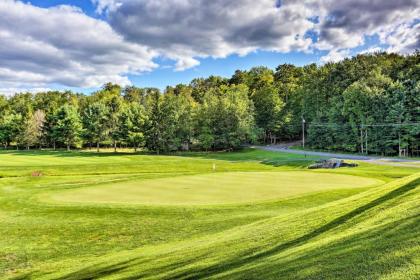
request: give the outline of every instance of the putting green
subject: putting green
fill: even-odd
[[[50,193],[46,199],[50,201],[78,203],[116,203],[158,205],[201,205],[222,204],[243,203],[282,198],[320,191],[336,189],[366,187],[383,182],[375,179],[339,174],[291,171],[292,172],[234,172],[206,174],[131,181],[100,185]]]

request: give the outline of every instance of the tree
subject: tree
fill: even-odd
[[[145,136],[146,146],[149,150],[154,151],[158,154],[165,149],[165,144],[162,137],[163,129],[162,125],[163,123],[162,98],[160,92],[157,90],[148,93],[146,103],[147,121],[145,125]]]
[[[255,133],[254,110],[252,102],[248,97],[248,87],[244,85],[233,85],[229,86],[220,86],[221,95],[215,95],[210,91],[205,94],[203,103],[199,111],[198,116],[197,126],[196,130],[200,133],[197,138],[202,141],[201,146],[206,149],[210,147],[210,140],[214,142],[211,145],[214,149],[231,149],[238,148],[243,142],[255,140]]]
[[[103,103],[106,107],[106,111],[107,125],[106,131],[112,143],[115,153],[117,149],[118,133],[118,120],[121,113],[123,101],[121,94],[122,90],[120,86],[112,83],[106,83],[102,89],[95,93],[92,97],[93,100],[99,102]]]
[[[266,142],[270,138],[279,137],[283,140],[297,140],[302,138],[302,117],[306,120],[307,133],[306,144],[319,149],[347,151],[366,151],[366,144],[369,152],[393,155],[414,154],[419,155],[420,141],[420,50],[408,55],[402,55],[385,53],[363,54],[337,62],[322,65],[312,64],[300,67],[288,64],[279,65],[275,70],[262,66],[254,67],[249,70],[237,70],[230,79],[217,76],[193,79],[188,85],[182,84],[167,87],[164,92],[154,88],[126,87],[123,91],[119,85],[107,83],[101,89],[89,96],[68,91],[48,91],[35,94],[21,93],[8,97],[0,96],[0,143],[6,147],[12,145],[29,147],[39,144],[54,148],[58,145],[78,142],[78,137],[68,137],[63,134],[63,106],[69,106],[65,114],[75,110],[73,118],[80,117],[83,125],[81,144],[91,146],[95,142],[98,150],[101,144],[112,143],[115,151],[118,145],[128,145],[136,149],[142,147],[158,153],[194,148],[207,149],[234,149],[257,139]],[[45,114],[43,118],[34,119],[41,110]],[[75,136],[81,132],[76,127]]]
[[[0,96],[0,119],[2,119],[9,110],[8,109],[8,102],[6,98],[7,97],[5,97],[1,95]]]
[[[3,115],[2,119],[0,119],[0,140],[3,144],[5,148],[6,149],[7,149],[11,142],[16,141],[14,142],[18,142],[19,135],[21,134],[21,130],[23,126],[22,122],[23,118],[20,114],[19,114],[8,113]],[[18,145],[16,145],[16,148],[18,148]]]
[[[132,102],[127,105],[121,113],[119,122],[120,124],[119,133],[120,139],[125,140],[132,148],[133,146],[135,153],[140,146],[144,146],[145,142],[144,129],[145,129],[146,115],[144,107],[138,103]]]
[[[162,139],[165,146],[165,150],[174,150],[183,149],[188,150],[193,136],[193,107],[195,106],[195,102],[190,95],[190,91],[185,88],[178,88],[177,91],[166,93],[163,97],[161,109],[162,113],[161,125],[162,131]]]
[[[23,136],[23,141],[26,145],[26,148],[29,150],[30,147],[36,144],[37,144],[41,145],[41,141],[43,134],[43,128],[45,121],[45,113],[41,110],[36,110],[35,113],[29,115],[27,120],[25,122],[25,129],[24,127],[22,138]]]
[[[289,64],[282,64],[277,67],[274,76],[274,84],[278,91],[279,96],[284,105],[280,113],[281,125],[278,133],[281,138],[289,140],[299,138],[301,133],[301,119],[304,114],[302,110],[303,94],[302,87],[305,74],[305,68]]]
[[[133,86],[128,86],[130,87],[126,87],[123,92],[123,96],[124,100],[130,103],[136,103],[144,105],[145,99],[145,91],[144,89]]]
[[[255,90],[265,86],[272,85],[274,81],[274,74],[272,70],[266,67],[261,66],[259,67],[254,67],[249,70],[247,74],[246,85],[249,87],[251,93]]]
[[[394,87],[393,81],[388,77],[382,74],[378,69],[373,72],[368,76],[359,80],[348,87],[343,93],[344,102],[343,113],[348,119],[350,124],[353,128],[354,134],[346,141],[353,141],[355,148],[359,142],[358,136],[358,132],[361,126],[367,127],[377,123],[382,123],[386,120],[386,116],[389,112],[389,99],[387,90]],[[369,150],[375,152],[385,152],[385,140],[381,131],[376,128],[370,130],[369,140],[370,144]]]
[[[66,145],[68,152],[71,146],[75,145],[79,142],[82,131],[82,125],[77,110],[74,106],[69,105],[65,105],[61,106],[57,112],[56,119],[57,117],[57,123],[55,129],[57,133],[60,137],[61,142]]]
[[[96,143],[97,151],[98,153],[100,150],[100,143],[105,140],[108,135],[108,128],[109,130],[108,121],[108,109],[103,102],[99,101],[95,101],[97,102],[90,103],[85,107],[82,113],[83,135],[84,139],[88,141],[90,148],[92,145],[92,143]]]
[[[107,115],[106,116],[108,125],[108,129],[110,137],[113,143],[114,151],[115,153],[117,150],[117,142],[119,139],[118,128],[119,130],[119,121],[120,115],[122,111],[122,100],[120,95],[116,95],[109,98],[111,99],[106,100],[107,112],[106,110]]]
[[[263,131],[264,137],[264,143],[269,138],[279,134],[278,133],[284,120],[282,118],[281,113],[285,103],[281,100],[275,87],[271,85],[267,85],[257,89],[256,89],[252,95],[252,99],[255,107],[255,120],[258,127]]]
[[[223,85],[227,85],[228,84],[228,80],[219,76],[211,76],[205,79],[203,78],[197,78],[192,80],[190,84],[190,86],[192,90],[191,95],[196,102],[201,103],[203,102],[204,96],[208,91],[212,89],[216,89]]]

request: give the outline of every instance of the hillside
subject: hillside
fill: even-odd
[[[344,199],[297,213],[279,216],[185,242],[175,243],[157,247],[144,248],[122,254],[104,256],[103,261],[85,267],[75,268],[73,272],[56,274],[64,279],[86,279],[100,276],[122,279],[148,278],[153,279],[194,279],[213,278],[242,279],[247,278],[272,279],[321,279],[362,279],[415,279],[419,272],[418,264],[420,256],[419,238],[420,222],[418,207],[420,200],[420,174],[416,174]]]
[[[419,273],[420,244],[419,231],[420,173],[415,169],[380,166],[362,163],[358,168],[329,171],[307,171],[302,168],[313,160],[301,158],[297,155],[278,154],[263,151],[248,150],[238,153],[194,154],[183,156],[114,155],[83,153],[2,153],[0,157],[12,157],[20,160],[8,164],[16,165],[13,173],[4,161],[0,164],[0,191],[1,257],[6,278],[23,279],[201,279],[205,278],[250,279],[415,279]],[[310,191],[305,193],[293,193],[288,197],[271,198],[262,201],[215,205],[149,205],[128,203],[124,205],[98,201],[86,203],[53,201],[49,197],[65,192],[111,187],[144,179],[159,182],[165,177],[193,174],[210,174],[213,162],[217,165],[217,177],[235,171],[263,174],[268,181],[271,175],[312,174],[342,176],[380,180],[371,186]],[[36,167],[50,175],[35,178],[24,175]],[[71,166],[79,161],[79,175]],[[59,165],[47,165],[46,158],[53,160]],[[191,199],[184,194],[180,194],[182,199]],[[244,184],[242,192],[251,187]],[[202,176],[194,175],[199,183]],[[97,170],[99,176],[91,174]],[[226,192],[219,197],[225,199]]]

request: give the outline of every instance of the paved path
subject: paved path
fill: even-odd
[[[285,144],[286,145],[278,145],[258,146],[254,147],[256,148],[271,151],[288,153],[315,156],[334,158],[354,160],[360,160],[377,164],[385,165],[398,166],[413,167],[420,168],[420,161],[418,160],[410,159],[392,158],[372,156],[367,156],[347,154],[334,153],[309,151],[297,150],[289,149],[289,145]]]

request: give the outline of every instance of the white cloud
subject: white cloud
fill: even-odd
[[[29,92],[30,93],[34,93],[52,91],[52,89],[51,88],[35,87],[27,88],[15,87],[11,87],[9,88],[0,88],[0,95],[11,96],[17,93],[25,93]]]
[[[176,72],[177,71],[181,71],[191,68],[200,64],[201,63],[197,60],[193,58],[189,57],[182,57],[178,59],[177,60],[175,67]]]
[[[105,11],[109,11],[117,9],[118,7],[122,5],[122,2],[115,0],[92,0],[93,4],[95,4],[97,8],[96,7],[96,12],[99,13],[104,13]]]
[[[222,58],[232,54],[244,55],[256,50],[266,50],[280,52],[301,51],[308,51],[312,43],[311,39],[305,37],[306,32],[311,29],[315,24],[307,18],[313,16],[313,11],[304,4],[289,0],[282,1],[281,7],[276,7],[276,1],[270,0],[215,0],[211,1],[199,0],[141,0],[126,0],[121,2],[119,6],[115,7],[115,1],[94,0],[102,10],[108,8],[108,19],[112,27],[130,41],[149,46],[164,56],[177,61],[176,68],[180,70],[199,64],[198,58],[210,57]]]
[[[419,19],[420,9],[420,0],[404,0],[394,1],[372,0],[368,1],[364,0],[345,0],[341,1],[329,0],[318,0],[314,6],[318,10],[319,16],[319,23],[315,29],[318,34],[318,41],[313,47],[322,50],[330,50],[330,53],[322,58],[322,62],[339,60],[347,56],[345,49],[350,49],[364,45],[365,37],[375,35],[379,36],[381,43],[389,46],[388,51],[407,53],[411,52],[420,46],[420,42],[419,27],[412,23]]]
[[[63,5],[50,8],[41,8],[15,0],[0,0],[0,88],[41,88],[53,84],[76,87],[96,87],[106,82],[115,82],[125,85],[130,83],[127,74],[150,71],[159,66],[152,61],[156,56],[175,60],[175,70],[180,71],[199,65],[200,59],[208,57],[221,58],[234,54],[242,56],[258,50],[287,53],[293,51],[311,52],[315,50],[329,51],[320,61],[324,63],[343,59],[365,44],[367,36],[377,35],[384,50],[408,53],[420,47],[419,21],[420,0],[385,1],[381,0],[307,0],[303,1],[287,0],[278,1],[270,0],[92,0],[97,10],[106,20],[95,19],[86,15],[79,8]],[[316,34],[314,41],[309,33]]]
[[[412,50],[416,49],[420,49],[420,22],[416,24],[403,23],[397,26],[389,32],[380,32],[380,38],[383,44],[389,45],[387,51],[391,52],[408,53],[412,52]]]
[[[321,63],[336,62],[340,61],[350,56],[350,52],[349,49],[345,49],[339,50],[333,49],[326,55],[320,58],[320,61]]]
[[[301,1],[285,0],[281,1],[267,0],[215,0],[211,1],[199,0],[93,0],[101,11],[105,10],[112,27],[129,41],[147,45],[161,54],[177,61],[176,69],[181,70],[198,65],[198,58],[209,57],[222,58],[232,54],[244,55],[256,50],[265,50],[279,52],[323,50],[332,51],[322,60],[336,60],[348,55],[348,50],[364,45],[366,36],[379,35],[393,50],[409,52],[418,44],[419,36],[409,23],[418,18],[420,11],[420,0],[403,0],[397,1],[367,0],[313,0]],[[305,35],[311,30],[317,34],[318,39],[315,43]],[[405,31],[395,29],[399,26],[408,27]],[[317,21],[311,20],[317,17]]]
[[[334,46],[344,48],[350,46],[344,46],[346,39],[353,38],[360,42],[360,36],[378,34],[382,32],[389,33],[397,26],[404,23],[411,22],[420,16],[420,0],[404,0],[394,1],[372,0],[368,1],[364,0],[345,0],[341,1],[329,0],[317,0],[320,17],[320,25],[317,27],[320,33],[320,42],[326,41]],[[351,44],[355,42],[347,42]]]
[[[383,48],[379,47],[371,47],[369,48],[364,50],[359,53],[362,54],[372,54],[380,52],[384,52],[385,50]]]
[[[121,35],[117,34],[106,22],[89,17],[76,8],[68,6],[59,6],[47,9],[37,7],[17,1],[9,0],[3,0],[0,4],[0,87],[5,88],[16,85],[35,87],[55,83],[67,86],[86,87],[94,87],[110,81],[125,84],[130,83],[125,74],[152,70],[156,66],[152,60],[156,53],[141,45],[125,42]]]
[[[314,45],[315,48],[321,50],[328,50],[340,48],[354,48],[363,44],[364,42],[364,34],[362,33],[351,32],[347,32],[343,29],[339,28],[332,28],[325,31],[321,32],[321,40]]]

